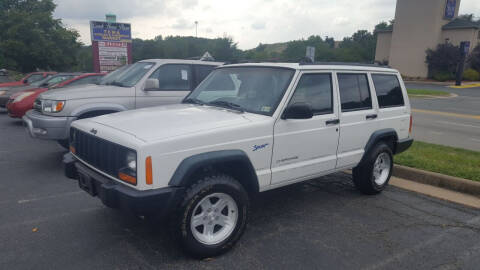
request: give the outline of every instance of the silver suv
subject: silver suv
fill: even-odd
[[[51,90],[41,94],[34,104],[34,109],[27,112],[23,119],[25,126],[32,137],[42,139],[57,140],[63,147],[68,147],[69,128],[72,122],[76,120],[117,112],[139,108],[174,103],[178,103],[188,94],[216,67],[224,63],[193,60],[151,59],[143,60],[131,65],[123,67],[105,76],[98,85],[85,85],[63,89]]]

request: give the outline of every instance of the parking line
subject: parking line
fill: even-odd
[[[82,191],[76,191],[74,192],[70,192],[59,194],[48,196],[36,198],[20,200],[19,199],[18,204],[22,204],[27,203],[34,202],[42,200],[56,198],[63,197],[71,195],[74,195],[79,194],[84,192]]]
[[[454,117],[462,118],[475,119],[480,120],[480,115],[473,115],[456,113],[437,111],[435,111],[419,109],[412,109],[412,112],[424,113],[428,114],[439,115]]]
[[[447,121],[436,121],[437,123],[441,123],[450,125],[461,126],[465,127],[480,128],[480,126],[465,124],[456,123]]]

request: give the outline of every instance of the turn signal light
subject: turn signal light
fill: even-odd
[[[120,177],[118,178],[126,182],[130,183],[134,185],[136,185],[137,181],[135,177],[129,175],[122,172],[120,172],[118,176]]]
[[[75,154],[76,152],[76,151],[75,147],[71,146],[70,145],[69,149],[71,153]]]
[[[65,102],[61,101],[59,102],[57,102],[56,106],[55,110],[56,108],[56,112],[59,112],[63,109]]]
[[[146,159],[145,163],[146,173],[146,184],[148,185],[152,185],[153,183],[152,163],[152,161],[151,156],[148,156]]]

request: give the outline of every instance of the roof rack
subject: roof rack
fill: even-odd
[[[300,62],[299,65],[340,65],[359,66],[374,67],[387,68],[391,68],[390,66],[386,65],[381,65],[377,63],[365,63],[347,62]]]

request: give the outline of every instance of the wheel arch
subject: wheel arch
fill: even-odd
[[[396,131],[392,128],[387,128],[389,129],[384,129],[376,131],[371,135],[364,149],[365,150],[362,158],[359,164],[363,164],[365,162],[366,158],[375,145],[381,141],[382,141],[388,144],[391,149],[393,154],[397,153],[396,152],[396,147],[398,140],[398,136]]]
[[[241,150],[221,150],[194,155],[184,159],[177,168],[170,181],[169,182],[169,186],[174,186],[187,187],[192,184],[196,180],[195,176],[200,176],[211,171],[224,173],[232,176],[243,186],[248,193],[257,193],[259,189],[258,179],[254,168],[250,160],[245,152]]]
[[[72,112],[72,116],[74,116],[80,118],[85,115],[98,113],[100,114],[94,116],[97,116],[103,114],[104,114],[117,112],[129,110],[127,108],[119,104],[105,103],[93,103],[95,104],[90,104],[85,106],[81,106],[77,108]],[[83,117],[86,118],[88,117]]]

